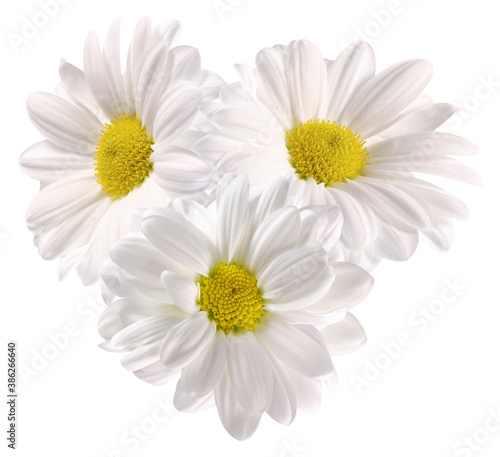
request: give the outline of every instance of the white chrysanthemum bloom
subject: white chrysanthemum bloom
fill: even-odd
[[[71,268],[75,266],[85,285],[94,282],[99,278],[99,265],[108,255],[109,247],[126,233],[125,217],[132,208],[167,205],[172,198],[194,195],[213,186],[213,170],[191,147],[203,134],[196,128],[197,116],[206,123],[197,111],[198,103],[217,97],[221,80],[211,72],[200,69],[200,58],[197,50],[188,46],[170,47],[179,27],[178,22],[167,22],[152,29],[150,18],[144,18],[136,27],[128,52],[126,70],[122,72],[120,57],[120,23],[117,19],[110,27],[101,50],[95,31],[89,35],[84,48],[84,72],[62,60],[60,67],[60,81],[55,94],[37,92],[29,97],[27,107],[30,119],[47,140],[33,145],[20,158],[21,167],[27,174],[41,182],[41,190],[28,209],[26,222],[33,232],[40,254],[47,259],[61,257],[60,270],[62,276]]]
[[[244,65],[237,65],[241,81],[221,89],[221,104],[207,103],[203,109],[207,116],[219,130],[199,141],[194,150],[212,156],[222,170],[237,174],[244,171],[249,174],[252,193],[257,194],[276,176],[291,169],[295,171],[294,193],[300,195],[307,204],[339,204],[343,213],[344,223],[340,246],[344,258],[371,269],[382,259],[405,260],[416,250],[420,232],[440,250],[448,249],[452,240],[452,218],[465,219],[469,213],[462,202],[442,189],[414,176],[415,171],[478,184],[480,180],[476,174],[448,155],[464,155],[476,153],[476,146],[459,136],[433,131],[457,110],[448,103],[434,103],[422,93],[431,76],[432,66],[425,60],[404,61],[375,74],[375,60],[371,47],[365,43],[356,43],[341,53],[335,62],[324,59],[316,47],[307,41],[299,40],[286,45],[264,49],[256,56],[256,70]]]
[[[245,439],[253,434],[264,411],[279,423],[288,424],[293,421],[297,408],[313,413],[320,405],[322,382],[334,387],[336,376],[330,355],[347,353],[364,343],[365,335],[359,323],[348,310],[364,298],[372,286],[372,277],[358,266],[344,262],[330,263],[320,241],[335,243],[339,236],[342,221],[338,207],[331,205],[303,207],[286,206],[291,179],[277,178],[257,200],[249,201],[249,182],[245,174],[235,178],[225,177],[218,186],[216,200],[205,207],[191,199],[176,199],[168,207],[134,212],[130,219],[132,233],[114,245],[110,251],[110,259],[103,264],[103,281],[118,297],[101,316],[99,330],[105,341],[101,346],[109,350],[128,353],[122,359],[123,366],[145,381],[160,385],[179,375],[174,400],[177,409],[190,413],[216,404],[223,425],[234,438]]]

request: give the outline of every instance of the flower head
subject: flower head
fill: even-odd
[[[204,206],[191,199],[175,199],[168,207],[135,211],[130,220],[132,233],[114,245],[102,272],[105,283],[117,297],[103,314],[98,325],[104,339],[103,348],[127,353],[121,361],[124,366],[145,381],[161,385],[180,374],[173,403],[179,410],[189,412],[216,405],[223,425],[233,437],[244,440],[253,434],[264,411],[279,423],[288,424],[294,419],[297,407],[311,412],[318,408],[321,397],[321,384],[335,385],[336,376],[330,355],[349,352],[364,343],[365,335],[358,322],[348,310],[364,298],[372,286],[372,277],[358,266],[342,262],[331,262],[323,245],[337,242],[343,220],[336,205],[296,207],[287,205],[292,180],[289,176],[275,180],[258,199],[249,201],[249,180],[244,174],[234,178],[227,175],[219,183],[215,200]]]
[[[276,176],[293,170],[295,179],[292,191],[306,204],[339,204],[343,213],[344,226],[338,247],[344,258],[371,269],[382,259],[405,260],[416,250],[420,233],[440,249],[446,249],[451,245],[452,218],[463,219],[467,217],[467,209],[463,203],[442,189],[415,176],[416,171],[478,184],[480,180],[473,171],[449,156],[474,154],[477,147],[461,137],[434,131],[457,110],[448,103],[433,103],[422,92],[431,78],[432,66],[425,60],[404,61],[375,74],[375,60],[371,47],[365,43],[356,43],[349,47],[334,61],[325,60],[314,45],[303,39],[286,45],[264,49],[257,56],[255,70],[245,65],[237,65],[242,81],[222,88],[220,105],[206,105],[205,113],[217,129],[194,146],[197,151],[211,154],[220,169],[237,174],[243,172],[249,173],[252,195],[257,195]]]
[[[99,266],[113,243],[126,233],[125,217],[132,208],[165,205],[174,197],[194,195],[211,188],[215,171],[191,147],[203,135],[198,128],[197,106],[201,101],[212,99],[218,92],[219,78],[201,69],[198,50],[187,46],[170,47],[180,25],[176,22],[168,22],[153,28],[148,17],[138,23],[129,47],[125,71],[120,67],[120,21],[113,21],[101,50],[96,33],[89,34],[84,51],[84,72],[62,60],[60,67],[60,81],[55,94],[37,93],[30,96],[27,103],[28,113],[35,127],[47,138],[25,150],[20,160],[21,167],[27,174],[41,182],[42,189],[27,211],[27,224],[35,234],[35,241],[42,256],[47,259],[61,257],[61,275],[74,266],[86,285],[99,279]]]

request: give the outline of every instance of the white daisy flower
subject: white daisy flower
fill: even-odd
[[[41,256],[48,260],[61,257],[60,270],[62,276],[74,266],[85,284],[94,283],[99,277],[99,265],[108,255],[109,247],[126,233],[125,217],[132,208],[165,205],[174,197],[194,195],[210,188],[213,180],[213,170],[191,147],[203,134],[195,128],[198,103],[218,95],[221,80],[212,73],[200,69],[200,58],[197,50],[188,46],[170,47],[180,25],[176,22],[168,22],[152,29],[149,17],[138,23],[129,47],[125,73],[121,70],[120,55],[120,21],[114,21],[108,31],[102,51],[95,31],[89,35],[84,48],[84,72],[62,60],[60,67],[60,81],[55,94],[37,93],[31,95],[26,105],[33,124],[47,139],[33,145],[22,154],[20,161],[21,167],[27,174],[41,182],[41,190],[28,209],[26,222],[33,232]]]
[[[356,43],[343,51],[335,62],[324,59],[316,47],[307,41],[299,40],[286,45],[264,49],[256,56],[256,70],[244,65],[237,65],[241,81],[221,89],[221,104],[207,103],[203,109],[218,131],[200,140],[194,149],[213,158],[224,171],[249,174],[252,193],[257,195],[274,176],[295,170],[294,193],[300,195],[307,204],[339,204],[343,213],[344,225],[340,245],[344,258],[371,269],[382,259],[407,260],[416,249],[420,232],[442,251],[448,249],[451,243],[452,223],[449,218],[466,219],[469,212],[463,203],[442,189],[415,176],[414,172],[428,173],[479,185],[480,179],[473,171],[449,156],[475,154],[477,147],[459,136],[433,131],[457,110],[448,103],[434,103],[422,93],[431,76],[432,66],[425,60],[404,61],[375,74],[375,61],[372,49],[367,43]]]
[[[249,202],[249,182],[245,174],[233,180],[226,176],[218,186],[216,200],[206,207],[190,199],[176,199],[168,207],[134,212],[130,217],[132,234],[112,246],[109,260],[103,264],[103,281],[118,297],[101,316],[99,330],[105,341],[102,345],[105,349],[127,353],[122,360],[123,366],[145,381],[160,385],[180,375],[173,401],[178,410],[188,412],[197,411],[215,404],[225,429],[236,439],[245,439],[253,434],[264,411],[281,424],[291,424],[297,408],[313,413],[320,405],[322,382],[334,387],[336,376],[330,355],[349,353],[365,342],[365,335],[359,323],[348,310],[366,296],[372,285],[372,277],[360,267],[345,262],[331,263],[320,243],[326,239],[331,243],[338,239],[342,221],[338,207],[333,205],[310,206],[299,209],[286,205],[292,179],[277,178],[256,201]]]

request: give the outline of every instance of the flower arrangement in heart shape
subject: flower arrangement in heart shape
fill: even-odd
[[[435,130],[457,110],[448,103],[434,103],[423,91],[431,76],[431,64],[421,59],[397,64],[376,74],[373,50],[367,43],[353,43],[333,61],[323,58],[315,46],[304,39],[259,51],[255,68],[237,65],[241,81],[227,84],[213,72],[201,69],[199,51],[189,46],[172,46],[179,24],[171,21],[154,28],[149,17],[139,22],[130,43],[125,68],[121,66],[119,20],[111,24],[102,49],[95,33],[90,34],[84,48],[84,71],[62,61],[60,69],[61,80],[54,93],[35,93],[28,98],[28,115],[46,139],[28,148],[20,158],[21,169],[41,183],[40,192],[28,209],[27,220],[42,258],[60,258],[60,276],[75,268],[85,286],[100,280],[108,306],[98,322],[104,349],[123,353],[122,365],[141,379],[155,385],[177,380],[174,403],[180,411],[192,412],[215,406],[225,429],[238,440],[252,436],[264,412],[281,424],[291,424],[298,408],[309,413],[319,409],[323,384],[334,389],[337,379],[332,357],[354,351],[367,340],[362,327],[349,310],[367,296],[374,282],[368,271],[384,259],[407,260],[416,249],[421,235],[443,251],[452,243],[452,219],[466,219],[468,210],[460,200],[414,173],[425,173],[480,184],[478,174],[450,156],[474,154],[478,149],[464,138]]]

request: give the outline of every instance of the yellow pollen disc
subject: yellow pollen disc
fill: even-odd
[[[218,329],[223,330],[225,334],[242,329],[253,331],[259,320],[265,312],[263,300],[258,291],[257,284],[257,279],[242,267],[233,262],[229,265],[222,263],[214,267],[213,273],[210,277],[202,276],[200,283],[200,296],[199,301],[200,309],[207,312],[210,319],[214,320]]]
[[[344,182],[348,179],[353,179],[361,174],[362,169],[368,164],[368,155],[365,143],[358,134],[353,133],[350,129],[342,125],[319,119],[315,121],[310,120],[305,124],[300,123],[294,128],[286,132],[286,145],[290,155],[290,163],[302,179],[312,178],[318,183],[325,183],[326,187],[336,182]]]
[[[153,143],[148,136],[140,120],[135,117],[124,115],[112,119],[109,124],[105,124],[105,128],[102,132],[96,148],[95,169],[98,183],[102,185],[102,190],[114,200],[118,199],[126,195],[137,186],[141,185],[154,166],[148,159],[153,151],[151,147]]]

